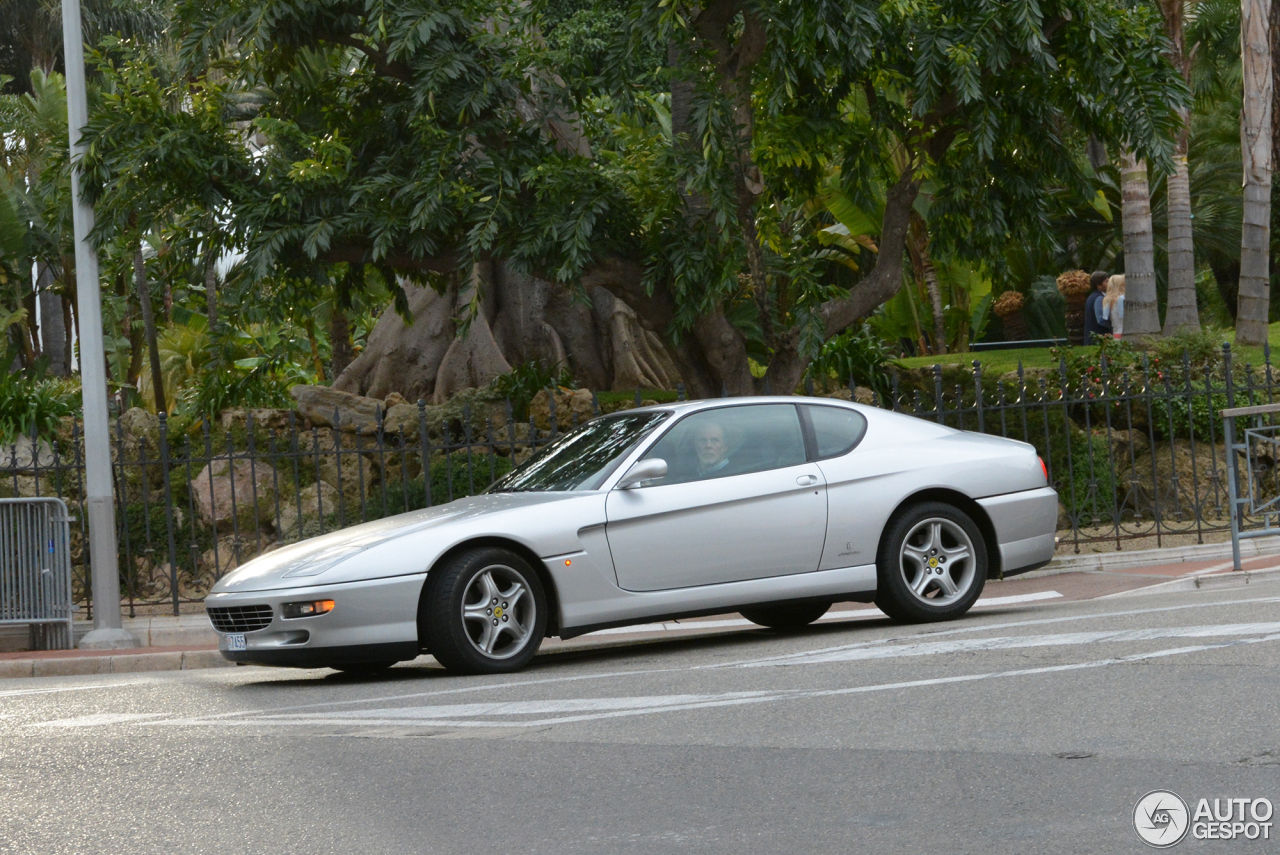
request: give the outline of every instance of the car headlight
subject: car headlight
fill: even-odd
[[[315,601],[287,603],[281,605],[281,613],[283,618],[288,619],[316,616],[328,613],[333,610],[336,603],[332,600],[319,600]]]

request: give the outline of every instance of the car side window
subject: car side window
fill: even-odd
[[[839,407],[815,405],[805,405],[805,411],[815,434],[817,459],[826,459],[846,454],[855,447],[862,438],[866,430],[867,422],[865,417],[854,410]]]
[[[695,413],[680,420],[645,455],[645,459],[660,458],[668,463],[668,475],[656,484],[674,484],[742,474],[803,464],[806,460],[803,436],[795,406],[790,404],[762,404],[724,407]]]

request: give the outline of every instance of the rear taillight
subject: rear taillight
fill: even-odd
[[[1042,457],[1037,457],[1038,460],[1045,478],[1046,484],[1048,484],[1049,480],[1047,469],[1045,462]]]

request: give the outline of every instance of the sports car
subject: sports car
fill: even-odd
[[[818,619],[836,601],[872,602],[897,622],[957,619],[976,602],[987,578],[1029,570],[1051,560],[1059,500],[1032,445],[952,428],[910,416],[829,398],[763,397],[681,402],[602,415],[559,437],[480,495],[343,529],[266,553],[222,577],[205,603],[225,658],[238,662],[372,672],[428,652],[449,670],[468,673],[507,673],[528,664],[546,635],[568,638],[604,628],[672,618],[736,612],[765,627],[796,630]]]

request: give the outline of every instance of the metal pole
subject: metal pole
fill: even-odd
[[[89,553],[91,561],[94,629],[83,638],[79,647],[91,649],[112,649],[138,646],[138,639],[122,628],[115,519],[112,492],[106,377],[101,312],[98,260],[88,236],[94,225],[93,208],[81,198],[79,162],[84,150],[80,143],[80,130],[88,123],[80,0],[62,0],[62,10],[70,149],[72,162],[71,181],[75,250],[86,473],[86,513],[89,529]]]
[[[1239,477],[1234,464],[1236,447],[1235,428],[1235,416],[1225,416],[1224,423],[1226,453],[1228,458],[1227,473],[1230,504],[1230,516],[1233,571],[1242,571],[1240,549],[1240,516],[1243,500],[1239,495]]]

